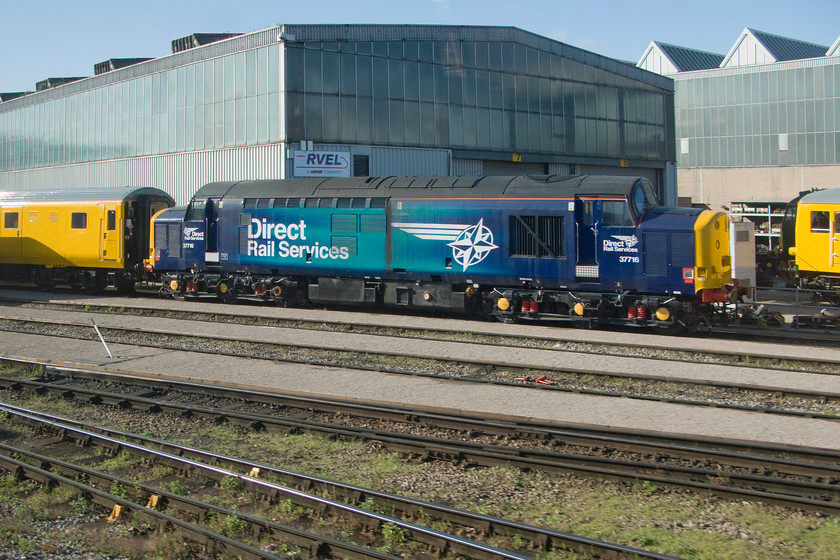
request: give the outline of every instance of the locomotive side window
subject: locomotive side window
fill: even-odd
[[[628,204],[624,201],[614,201],[604,200],[602,203],[602,225],[607,226],[618,226],[623,227],[636,226],[630,211]]]
[[[555,216],[510,216],[510,257],[564,258],[564,240],[563,217]]]
[[[114,231],[116,228],[116,210],[108,210],[107,213],[107,227],[106,225],[108,231]]]
[[[826,211],[811,211],[811,226],[810,228],[811,232],[823,232],[827,233],[829,230],[829,213]]]
[[[834,233],[840,233],[840,212],[835,212],[834,217]]]
[[[71,213],[71,229],[86,229],[87,225],[87,213]]]

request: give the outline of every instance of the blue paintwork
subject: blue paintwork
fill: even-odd
[[[683,267],[694,267],[694,226],[700,210],[653,207],[644,214],[638,226],[610,227],[600,225],[600,207],[595,197],[597,229],[588,229],[584,240],[585,254],[578,256],[578,231],[574,199],[446,199],[393,197],[385,209],[287,208],[243,209],[241,199],[225,199],[219,208],[217,225],[219,262],[204,263],[204,253],[209,240],[204,221],[184,221],[183,257],[174,259],[163,253],[156,263],[157,270],[218,269],[224,272],[315,277],[319,276],[455,283],[471,282],[487,286],[520,286],[524,283],[548,289],[587,289],[610,292],[630,290],[645,293],[694,293],[693,283],[683,279]],[[563,258],[511,257],[509,227],[511,216],[556,216],[563,218]],[[599,279],[576,279],[576,264],[598,264]],[[158,217],[156,223],[174,223],[182,220],[185,213],[171,210]],[[659,274],[651,274],[645,259],[659,259],[664,263]],[[248,224],[240,224],[241,214],[250,214]],[[388,231],[381,227],[387,218]]]

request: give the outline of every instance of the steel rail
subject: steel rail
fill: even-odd
[[[226,477],[239,479],[253,487],[259,487],[261,493],[275,497],[282,496],[296,503],[317,511],[328,509],[362,520],[366,525],[379,526],[386,523],[398,526],[412,536],[414,540],[431,546],[442,553],[449,552],[483,560],[528,560],[525,556],[446,533],[389,516],[373,512],[341,502],[312,494],[290,487],[274,483],[246,474],[241,474],[231,470],[190,459],[170,452],[149,448],[139,444],[99,434],[93,431],[74,427],[55,420],[51,420],[0,405],[0,410],[37,425],[47,425],[61,431],[64,438],[68,438],[73,433],[78,439],[88,443],[93,439],[98,440],[102,446],[109,446],[114,449],[126,450],[146,456],[153,455],[156,461],[174,464],[185,470],[195,469],[220,479]]]
[[[262,429],[269,425],[291,431],[304,430],[351,438],[379,441],[391,449],[411,454],[423,454],[431,458],[460,462],[465,461],[485,465],[516,465],[522,468],[534,468],[549,472],[574,472],[590,476],[635,480],[642,479],[667,484],[702,489],[725,495],[743,497],[822,511],[840,512],[840,503],[813,498],[817,496],[833,495],[836,487],[812,483],[797,483],[773,477],[746,475],[733,471],[702,470],[664,464],[638,461],[627,461],[583,455],[563,454],[518,448],[508,448],[462,441],[415,436],[405,436],[379,430],[353,428],[309,420],[282,418],[181,404],[121,394],[109,394],[83,389],[73,389],[34,382],[34,386],[59,392],[66,398],[76,398],[77,393],[93,396],[119,406],[132,406],[151,411],[167,411],[179,414],[194,414],[218,419],[222,418],[256,429]],[[723,477],[742,485],[723,485],[712,482]],[[751,489],[756,485],[769,489],[785,488],[783,492]],[[695,481],[698,475],[710,481]],[[667,472],[668,476],[656,473]]]
[[[29,458],[27,464],[51,473],[99,484],[110,489],[116,482],[133,498],[141,502],[129,502],[131,510],[137,510],[143,500],[148,504],[144,509],[159,510],[149,507],[152,497],[157,497],[157,508],[165,505],[184,513],[199,517],[207,511],[227,517],[234,516],[245,521],[261,534],[281,535],[281,540],[289,544],[307,549],[314,556],[340,559],[347,558],[358,560],[397,560],[398,557],[334,539],[317,535],[288,526],[176,494],[157,487],[141,484],[86,467],[5,444],[0,442],[0,464],[11,470],[21,467],[21,457]],[[273,554],[250,546],[208,530],[203,536],[224,543],[226,548],[233,548],[238,554],[256,558],[279,558]],[[125,501],[117,502],[114,495],[115,502],[125,506]],[[198,533],[197,529],[191,529],[190,533]]]
[[[523,372],[532,375],[537,371],[548,374],[587,375],[669,383],[699,387],[709,387],[807,399],[818,401],[840,401],[840,392],[823,392],[772,386],[748,385],[708,380],[700,381],[684,378],[632,373],[612,372],[605,370],[578,370],[556,367],[535,366],[487,360],[461,360],[395,352],[377,352],[376,355],[413,358],[434,362],[464,364]],[[840,421],[840,415],[735,404],[731,403],[703,401],[564,387],[555,385],[528,385],[540,389],[606,397],[614,397],[653,402],[688,405],[801,417]],[[278,361],[325,367],[346,367],[340,364],[330,364],[322,360],[252,356],[240,353],[212,351],[200,348],[185,349],[182,345],[167,345],[159,341],[152,345],[126,341],[110,340],[116,343],[210,354],[246,357],[252,359]],[[440,375],[385,367],[381,365],[372,366],[356,365],[354,369],[450,380],[506,386],[523,386],[520,382]],[[198,338],[214,341],[241,342],[235,338],[221,335],[196,337],[194,334],[100,326],[100,330],[135,334],[139,332],[162,337],[181,338],[193,342]],[[280,348],[303,349],[349,355],[372,354],[367,351],[330,348],[324,345],[297,346],[261,340],[260,345]],[[60,325],[70,328],[90,329],[86,323],[13,319],[18,323],[32,322],[37,324]],[[35,333],[44,336],[59,336],[87,340],[89,337]]]
[[[816,329],[760,329],[736,325],[724,326],[716,325],[702,335],[725,340],[734,335],[761,342],[777,343],[781,340],[794,340],[811,344],[823,343],[821,347],[835,347],[840,345],[840,338],[835,332]],[[306,326],[319,324],[348,325],[347,321],[342,319],[281,317],[249,313],[246,306],[244,312],[235,314],[224,311],[187,310],[181,309],[176,310],[197,317],[206,322],[215,322],[217,317],[223,318],[217,322],[249,324],[259,321],[282,327],[304,328],[310,330],[325,330],[316,326]],[[442,326],[429,326],[421,329],[408,325],[395,325],[371,319],[366,321],[360,320],[353,322],[351,326],[370,329],[396,329],[408,332],[437,332],[447,335],[457,336],[463,332]],[[81,308],[96,313],[111,313],[115,306],[87,302],[83,303],[35,299],[23,300],[35,306],[75,309]],[[629,347],[662,350],[663,346],[640,341],[632,343],[588,342],[562,337],[538,337],[535,339],[552,343],[583,343],[616,348]],[[133,304],[137,299],[124,298],[127,304],[119,304],[120,308],[133,315],[152,316],[162,316],[171,313],[171,309],[156,307],[143,307]],[[708,350],[696,350],[688,348],[674,348],[676,352],[699,353],[726,356],[742,356],[741,351],[724,349]],[[503,334],[505,338],[529,340],[535,340],[534,336],[514,332]],[[477,334],[498,338],[498,332],[493,331],[481,332],[481,321],[474,320]],[[0,300],[18,304],[23,299],[5,295]],[[161,299],[157,293],[148,294],[138,292],[138,296],[156,300]],[[368,309],[366,314],[374,318],[378,312],[374,309]],[[823,363],[818,360],[803,357],[795,360]],[[421,336],[401,335],[410,338],[429,338]],[[776,356],[771,359],[787,360],[785,356]],[[457,320],[470,320],[470,317],[458,317]],[[429,317],[422,312],[418,312],[418,316]]]
[[[12,411],[24,413],[36,418],[42,418],[66,425],[99,433],[114,439],[135,442],[146,447],[164,450],[179,457],[189,457],[206,464],[225,465],[227,469],[250,473],[257,469],[261,479],[270,475],[291,487],[341,498],[351,504],[360,504],[371,499],[384,509],[402,512],[406,516],[413,517],[419,513],[454,524],[479,530],[485,534],[508,535],[517,535],[531,542],[532,546],[547,550],[561,547],[581,553],[588,553],[595,549],[605,553],[614,554],[616,558],[663,559],[672,557],[666,555],[581,536],[520,523],[380,491],[342,483],[326,479],[180,445],[144,436],[101,427],[91,427],[75,421],[4,404],[0,406]]]

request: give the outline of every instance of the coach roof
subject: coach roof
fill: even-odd
[[[635,177],[582,175],[578,176],[549,175],[545,176],[423,177],[363,177],[341,178],[299,178],[284,180],[268,180],[210,183],[200,188],[194,195],[193,199],[226,198],[341,197],[452,198],[565,198],[572,199],[578,196],[591,196],[627,198],[634,186],[645,179]]]
[[[142,196],[157,196],[172,200],[170,195],[159,189],[151,187],[137,187],[125,186],[122,187],[82,188],[54,190],[12,191],[0,191],[0,204],[7,203],[42,202],[64,202],[93,201],[98,202],[132,200]]]

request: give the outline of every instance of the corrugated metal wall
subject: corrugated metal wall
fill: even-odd
[[[284,164],[284,143],[258,146],[198,152],[193,152],[60,166],[13,172],[0,174],[0,190],[20,190],[59,189],[81,187],[132,186],[152,186],[162,189],[174,197],[179,204],[186,204],[196,190],[207,182],[227,180],[272,179],[281,178]]]

